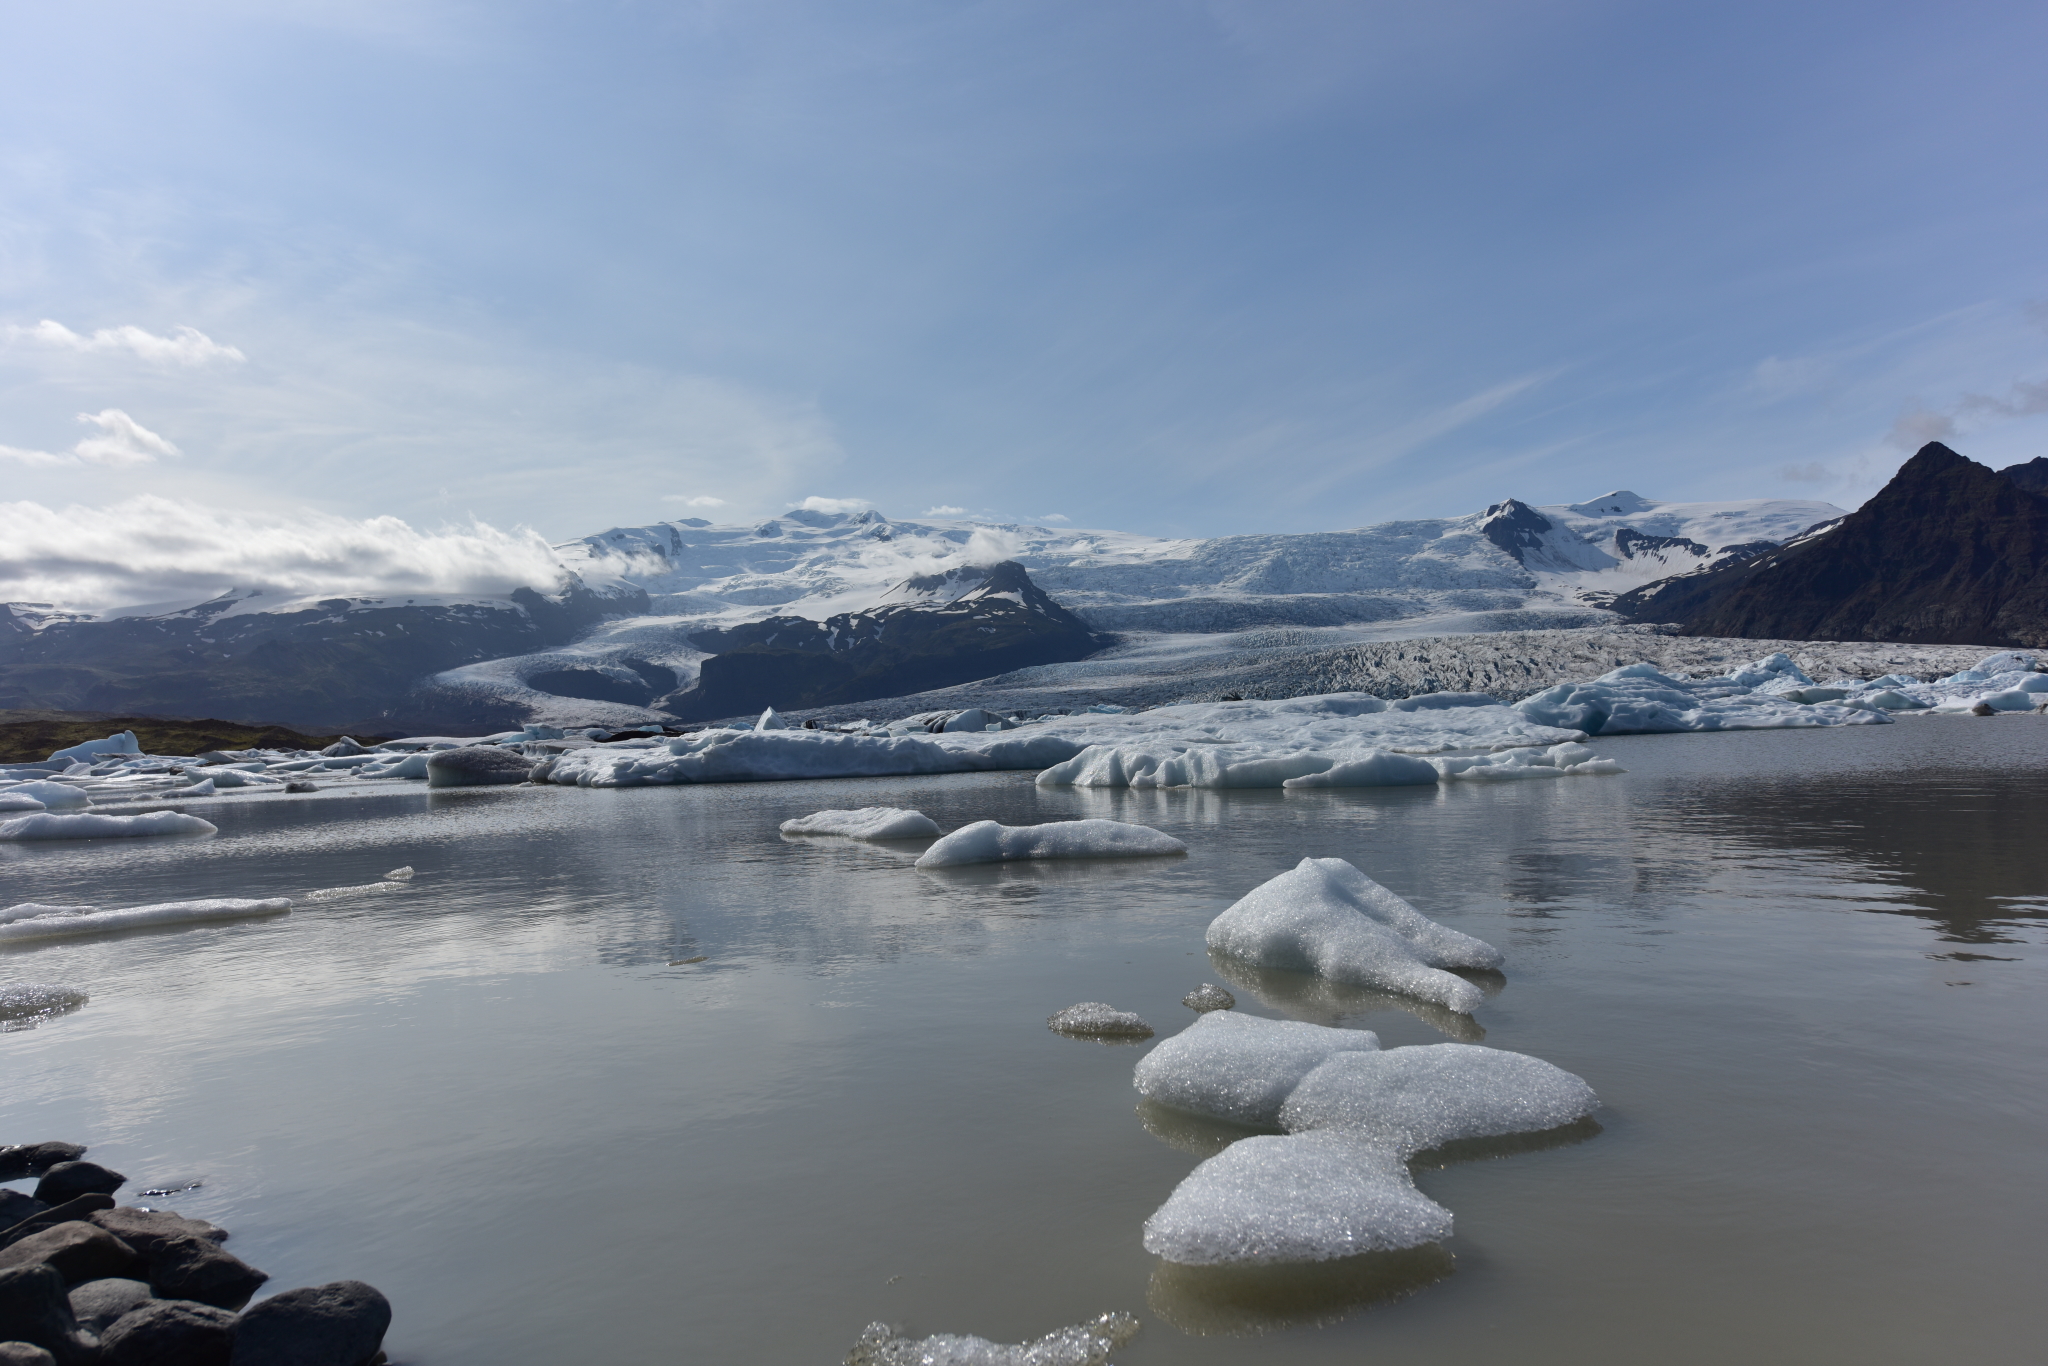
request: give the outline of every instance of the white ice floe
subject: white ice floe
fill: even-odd
[[[1236,1003],[1235,997],[1227,990],[1213,983],[1204,983],[1181,998],[1184,1005],[1200,1013],[1233,1009]]]
[[[305,893],[299,900],[306,902],[321,902],[397,893],[409,890],[405,882],[399,881],[384,880],[376,882],[316,889]]]
[[[1514,710],[1534,722],[1577,729],[1591,735],[1817,727],[1854,724],[1883,724],[1891,719],[1884,710],[1848,701],[1804,701],[1802,689],[1814,682],[1780,652],[1718,678],[1680,679],[1666,675],[1647,662],[1624,666],[1591,681],[1561,683],[1514,704]]]
[[[1370,1031],[1333,1028],[1295,1021],[1280,1021],[1228,1011],[1213,1011],[1151,1050],[1135,1069],[1134,1081],[1139,1093],[1160,1104],[1249,1126],[1271,1126],[1279,1123],[1282,1105],[1305,1076],[1339,1053],[1378,1051],[1378,1037]]]
[[[1593,1113],[1598,1099],[1583,1080],[1534,1057],[1481,1047],[1450,1043],[1392,1049],[1352,1048],[1333,1052],[1301,1074],[1299,1055],[1274,1056],[1271,1076],[1288,1092],[1272,1111],[1286,1135],[1245,1138],[1198,1166],[1145,1224],[1145,1248],[1173,1262],[1192,1265],[1317,1261],[1438,1241],[1452,1233],[1452,1214],[1414,1189],[1408,1159],[1449,1142],[1557,1129]],[[1145,1091],[1153,1060],[1207,1029],[1211,1038],[1180,1048],[1175,1060],[1154,1069],[1177,1079],[1172,1105],[1229,1118],[1248,1068],[1195,1066],[1223,1035],[1213,1029],[1211,1016],[1155,1049],[1138,1067],[1139,1087]]]
[[[0,1028],[21,1027],[40,1018],[63,1014],[83,1006],[89,1001],[88,993],[72,988],[53,984],[12,983],[0,985]]]
[[[917,868],[934,868],[1008,861],[1160,856],[1186,853],[1185,843],[1150,827],[1102,819],[1088,819],[1028,826],[1006,826],[990,819],[970,824],[939,840],[916,861]]]
[[[28,797],[42,803],[45,808],[52,810],[81,810],[90,805],[90,798],[84,790],[71,784],[49,780],[33,780],[20,783],[6,789],[8,795]]]
[[[62,759],[85,760],[107,755],[139,755],[141,751],[137,738],[132,731],[122,731],[102,739],[88,741],[53,752],[49,757],[52,761]]]
[[[941,833],[940,826],[922,813],[911,809],[877,806],[846,810],[828,810],[785,821],[779,827],[782,834],[834,836],[871,841],[936,837]]]
[[[388,871],[381,876],[385,879],[392,881],[408,881],[415,877],[415,870],[410,864]]]
[[[1509,750],[1481,756],[1457,756],[1435,757],[1427,761],[1444,781],[1505,781],[1616,774],[1626,772],[1616,761],[1595,757],[1591,749],[1572,741],[1542,750]]]
[[[570,750],[553,761],[547,778],[554,784],[604,788],[711,782],[793,780],[814,778],[900,776],[1010,769],[1037,769],[1073,756],[1082,745],[1051,732],[941,736],[856,735],[796,729],[766,731],[719,729],[678,737],[656,747],[626,750],[609,746]]]
[[[1083,1002],[1064,1008],[1048,1018],[1048,1027],[1056,1032],[1075,1035],[1137,1038],[1150,1037],[1155,1030],[1135,1013],[1119,1010],[1104,1002]]]
[[[1109,1366],[1109,1354],[1127,1343],[1138,1331],[1138,1319],[1128,1314],[1106,1313],[1083,1324],[1063,1328],[1034,1341],[1018,1344],[1000,1344],[972,1335],[940,1334],[918,1339],[909,1338],[883,1322],[871,1323],[861,1334],[846,1359],[846,1366]]]
[[[1439,770],[1429,761],[1408,756],[1374,751],[1360,758],[1333,763],[1326,769],[1285,779],[1280,786],[1291,789],[1434,785],[1439,779]]]
[[[244,899],[220,898],[154,904],[130,908],[99,911],[89,907],[43,908],[43,913],[16,919],[6,918],[23,906],[0,912],[0,943],[75,937],[147,927],[262,917],[289,913],[293,903],[287,898]]]
[[[0,821],[0,841],[107,838],[216,833],[217,827],[201,818],[171,811],[157,811],[125,816],[94,813],[66,814],[47,812]]]
[[[1482,998],[1478,987],[1444,969],[1496,969],[1504,956],[1491,945],[1431,921],[1411,905],[1340,858],[1305,858],[1296,867],[1255,888],[1210,924],[1207,946],[1254,966],[1311,972],[1335,981],[1382,989],[1431,1001],[1463,1014],[1476,1009]]]
[[[7,791],[0,791],[0,813],[33,813],[47,810],[46,804],[31,796]]]

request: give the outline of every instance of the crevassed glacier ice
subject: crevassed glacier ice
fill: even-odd
[[[1478,987],[1442,968],[1495,969],[1504,961],[1498,948],[1438,924],[1341,858],[1305,858],[1294,868],[1258,886],[1215,919],[1207,931],[1208,947],[1256,966],[1310,972],[1337,980],[1411,995],[1465,1014],[1477,1008],[1482,998]]]
[[[978,821],[941,838],[917,860],[915,866],[926,869],[1009,861],[1161,856],[1186,853],[1185,843],[1150,827],[1102,819],[1087,819],[1028,826],[1006,826],[992,820]]]
[[[1142,1095],[1162,1105],[1250,1126],[1278,1125],[1283,1103],[1305,1076],[1339,1053],[1378,1051],[1379,1043],[1375,1033],[1219,1011],[1202,1015],[1194,1024],[1152,1049],[1134,1070],[1134,1085]]]
[[[848,810],[827,810],[782,822],[779,828],[784,835],[809,835],[836,836],[871,841],[933,837],[941,834],[938,824],[917,810],[875,806]]]
[[[198,817],[170,811],[157,811],[127,816],[94,813],[66,814],[47,812],[0,821],[0,840],[9,841],[131,837],[217,833],[217,826]]]
[[[73,937],[155,926],[262,917],[289,913],[293,903],[288,898],[218,898],[153,904],[137,907],[100,911],[89,908],[62,908],[54,912],[0,922],[0,943]]]
[[[1110,1353],[1127,1343],[1138,1331],[1138,1319],[1128,1314],[1106,1313],[1083,1324],[1063,1328],[1034,1341],[1018,1344],[999,1344],[976,1336],[943,1334],[913,1340],[880,1321],[869,1325],[861,1334],[846,1359],[846,1366],[1108,1366]]]
[[[1884,724],[1891,718],[1882,710],[1847,704],[1806,704],[1768,690],[1771,683],[1809,684],[1813,682],[1780,653],[1719,679],[1681,680],[1665,675],[1648,662],[1624,666],[1589,682],[1563,682],[1514,704],[1514,710],[1531,721],[1579,730],[1588,735],[1815,727],[1854,724]]]

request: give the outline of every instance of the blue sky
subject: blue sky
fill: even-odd
[[[894,517],[940,506],[1165,534],[1318,529],[1469,511],[1499,498],[1574,501],[1620,486],[1659,498],[1810,497],[1854,505],[1930,434],[1993,466],[2048,454],[2048,199],[2042,183],[2048,10],[2037,4],[1330,3],[1325,0],[633,3],[112,3],[12,8],[0,120],[0,500],[63,521],[126,525],[169,499],[233,537],[302,516],[530,526],[551,539],[679,515],[750,521],[808,496],[866,499]]]

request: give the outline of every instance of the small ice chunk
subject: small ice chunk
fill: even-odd
[[[1468,1015],[1483,999],[1477,987],[1442,968],[1495,969],[1504,961],[1499,949],[1436,923],[1344,860],[1305,858],[1299,865],[1252,890],[1209,925],[1207,946],[1255,966],[1311,972],[1331,979],[1411,995]]]
[[[22,813],[39,812],[47,810],[46,804],[31,796],[10,791],[0,791],[0,813],[9,812]]]
[[[319,902],[348,899],[363,896],[388,894],[408,890],[403,882],[383,880],[372,883],[337,886],[312,890],[305,893],[300,900],[307,902]]]
[[[1427,762],[1410,756],[1375,751],[1360,759],[1338,762],[1325,771],[1286,779],[1280,784],[1284,788],[1363,787],[1417,785],[1434,785],[1438,780],[1438,771]]]
[[[156,811],[137,815],[121,816],[94,813],[80,814],[41,813],[0,821],[0,841],[20,841],[54,839],[109,838],[188,834],[215,834],[218,827],[200,818],[172,811]]]
[[[1144,1224],[1143,1247],[1168,1261],[1186,1265],[1319,1261],[1440,1241],[1452,1232],[1452,1214],[1416,1190],[1401,1154],[1338,1129],[1296,1135],[1251,1137],[1239,1141],[1199,1165]]]
[[[209,777],[186,786],[179,790],[177,795],[184,797],[212,796],[216,794],[215,780]]]
[[[90,913],[96,908],[87,905],[65,904],[53,904],[24,902],[0,910],[0,924],[44,916],[61,915],[74,915]]]
[[[86,992],[59,985],[24,983],[0,984],[0,1029],[11,1025],[21,1028],[21,1022],[62,1014],[80,1008],[90,1000]]]
[[[74,914],[46,915],[0,923],[0,943],[39,939],[67,938],[146,927],[268,916],[289,913],[293,903],[287,898],[244,899],[222,898],[153,904],[139,907]]]
[[[526,782],[536,762],[519,751],[481,745],[432,752],[425,764],[428,787],[433,788],[513,784]]]
[[[1012,827],[990,820],[973,823],[942,838],[917,860],[916,867],[927,868],[1019,860],[1157,856],[1186,853],[1184,842],[1149,827],[1103,819],[1084,820]]]
[[[1379,1048],[1377,1036],[1370,1031],[1341,1029],[1221,1011],[1205,1013],[1186,1029],[1152,1049],[1136,1066],[1133,1083],[1144,1097],[1176,1109],[1252,1126],[1277,1125],[1282,1105],[1301,1080],[1332,1057],[1352,1051],[1373,1052]]]
[[[48,758],[52,761],[63,759],[88,760],[103,755],[139,755],[141,751],[136,737],[132,731],[121,731],[103,739],[88,741],[53,752]]]
[[[1149,1038],[1155,1031],[1135,1013],[1118,1010],[1105,1002],[1083,1002],[1063,1009],[1048,1018],[1048,1028],[1065,1034]]]
[[[384,879],[394,881],[406,881],[412,879],[415,875],[415,870],[410,864],[389,871],[382,875]]]
[[[1083,1324],[1063,1328],[1027,1344],[1000,1344],[975,1336],[941,1334],[915,1340],[884,1323],[871,1323],[861,1334],[846,1359],[846,1366],[1109,1366],[1109,1354],[1127,1343],[1138,1331],[1139,1321],[1130,1314],[1106,1313]]]
[[[783,822],[779,828],[785,835],[826,835],[873,841],[935,837],[941,834],[938,824],[917,810],[875,806],[848,810],[826,810]]]
[[[1453,1140],[1542,1131],[1577,1121],[1599,1108],[1596,1095],[1582,1079],[1539,1058],[1498,1049],[1455,1043],[1440,1043],[1334,1057],[1307,1074],[1280,1109],[1281,1124],[1292,1132],[1337,1128],[1381,1142],[1407,1157]]]
[[[765,709],[753,726],[753,730],[763,732],[768,731],[789,729],[788,724],[781,719],[775,709],[771,706]]]
[[[52,810],[67,810],[82,809],[90,805],[90,798],[84,790],[69,784],[46,779],[24,782],[7,789],[10,795],[30,797]]]
[[[1236,1003],[1234,996],[1221,986],[1211,983],[1204,983],[1181,998],[1183,1004],[1199,1013],[1233,1009]]]

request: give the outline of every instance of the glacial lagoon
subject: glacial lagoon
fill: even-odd
[[[1115,1310],[1143,1322],[1118,1363],[1730,1362],[2026,1359],[2040,1336],[2030,1274],[2048,1204],[2048,1005],[2040,948],[2048,912],[2048,719],[1921,717],[1886,726],[1599,739],[1627,774],[1567,781],[1287,792],[1036,788],[1029,773],[635,789],[382,787],[207,803],[217,837],[0,847],[0,899],[123,905],[214,896],[292,896],[418,869],[398,891],[302,903],[289,917],[15,947],[0,953],[0,982],[57,982],[91,994],[85,1007],[0,1036],[0,1126],[7,1141],[74,1138],[139,1186],[204,1183],[153,1203],[233,1228],[232,1249],[283,1287],[355,1276],[387,1291],[397,1312],[387,1345],[395,1363],[838,1362],[870,1321],[1019,1342]],[[1424,1156],[1416,1181],[1457,1218],[1443,1246],[1318,1265],[1230,1272],[1165,1266],[1140,1246],[1143,1221],[1232,1129],[1139,1105],[1130,1073],[1147,1046],[1062,1038],[1044,1020],[1075,1001],[1109,1001],[1170,1035],[1195,1018],[1179,998],[1204,981],[1227,985],[1244,1011],[1375,1030],[1385,1046],[1459,1039],[1534,1054],[1587,1079],[1605,1104],[1592,1121],[1536,1140]],[[1308,856],[1346,858],[1441,922],[1499,945],[1509,960],[1474,1016],[1209,961],[1202,930],[1243,892]],[[1100,816],[1154,826],[1189,845],[1176,859],[915,870],[921,847],[780,836],[779,822],[826,807],[915,806],[946,827]]]

